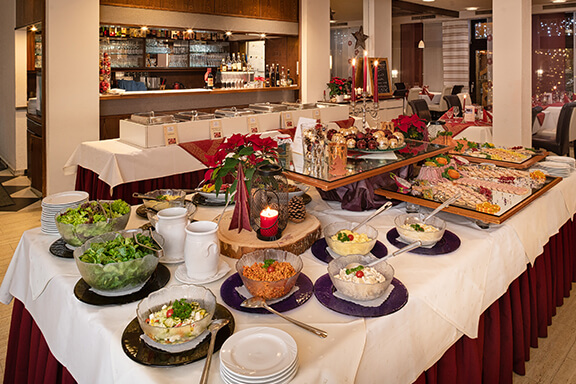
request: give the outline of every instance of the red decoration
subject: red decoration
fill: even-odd
[[[250,218],[247,188],[245,182],[238,182],[237,187],[237,191],[235,197],[235,206],[230,224],[229,229],[230,230],[238,228],[238,234],[244,229],[251,231]],[[244,180],[244,173],[242,165],[238,163],[238,180]]]

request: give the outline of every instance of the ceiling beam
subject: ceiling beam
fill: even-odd
[[[417,14],[431,14],[444,16],[458,18],[460,12],[451,10],[435,7],[408,2],[400,0],[393,0],[392,5],[393,8],[397,8],[406,11],[413,12]]]

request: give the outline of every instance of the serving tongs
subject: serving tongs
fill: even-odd
[[[101,200],[96,200],[97,203],[100,208],[103,212],[105,217],[106,217],[106,223],[108,223],[110,222],[110,218],[108,213],[101,202],[99,201]]]
[[[153,248],[146,245],[138,241],[137,233],[133,233],[133,238],[135,243],[140,246],[151,251],[159,258],[160,258],[164,257],[164,253],[163,248],[158,241],[154,238],[153,233],[154,231],[151,229],[149,230],[150,236],[158,248],[158,249]]]

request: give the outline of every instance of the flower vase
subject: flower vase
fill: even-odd
[[[344,95],[336,95],[336,102],[339,103],[343,103],[344,101]]]

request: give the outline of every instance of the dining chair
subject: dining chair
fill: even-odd
[[[534,126],[535,121],[539,113],[541,113],[543,110],[544,109],[540,106],[536,106],[532,108],[532,126]]]
[[[464,88],[464,85],[454,85],[452,88],[451,95],[458,95],[458,93],[461,93],[463,88]]]
[[[457,95],[446,95],[448,96],[444,96],[444,98],[447,104],[448,110],[453,107],[458,107],[460,112],[459,112],[458,116],[461,116],[462,112],[462,106],[460,102],[460,100]]]
[[[532,147],[537,148],[543,148],[558,155],[563,156],[569,153],[569,137],[570,129],[574,108],[576,108],[576,102],[565,103],[561,110],[555,130],[540,131],[532,136]]]
[[[421,99],[418,99],[414,100],[407,101],[410,106],[412,111],[421,119],[428,123],[432,120],[431,114],[429,109],[428,104],[425,100]]]
[[[407,89],[405,83],[403,82],[396,82],[398,83],[394,83],[394,84],[396,88],[396,90],[403,90]]]
[[[419,96],[422,90],[422,88],[416,87],[412,87],[408,92],[408,94],[406,98],[406,101],[416,100],[419,99]],[[406,106],[405,114],[407,115],[411,115],[414,113],[409,103],[407,103]]]
[[[448,107],[446,101],[443,97],[450,95],[452,90],[452,86],[444,86],[444,87],[441,94],[440,103],[436,105],[437,104],[430,104],[429,107],[430,111],[433,112],[443,113],[448,110]]]

